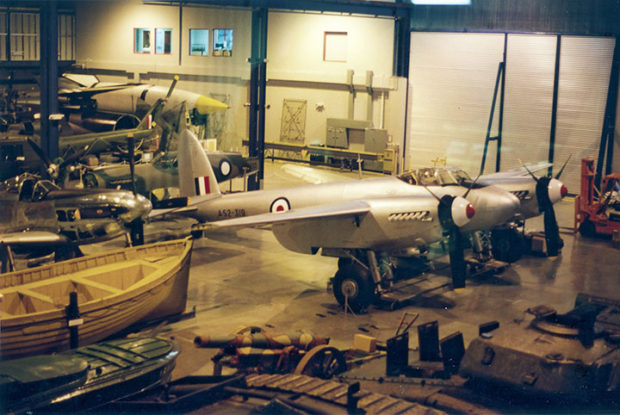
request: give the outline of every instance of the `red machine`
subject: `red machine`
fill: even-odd
[[[581,191],[575,200],[575,215],[574,228],[575,232],[579,231],[583,236],[606,235],[612,235],[615,229],[620,233],[620,173],[613,173],[608,175],[603,178],[600,194],[595,195],[594,176],[595,178],[594,158],[583,158],[581,165]]]

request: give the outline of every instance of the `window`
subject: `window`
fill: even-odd
[[[232,56],[233,40],[233,29],[213,29],[213,56],[224,56],[228,57]]]
[[[324,61],[341,62],[347,62],[347,32],[324,32]]]
[[[189,55],[209,56],[209,29],[190,29],[189,32],[190,45],[190,49]]]
[[[171,40],[172,29],[155,29],[155,54],[170,54],[171,50],[172,38]]]
[[[151,53],[151,42],[150,29],[136,28],[134,31],[134,41],[135,45],[134,50],[135,53]]]

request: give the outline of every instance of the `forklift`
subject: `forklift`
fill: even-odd
[[[574,233],[578,231],[581,235],[590,237],[598,235],[613,236],[617,237],[620,232],[620,173],[612,173],[603,177],[600,193],[594,186],[595,173],[594,158],[589,157],[582,159],[581,166],[581,188],[580,193],[575,199]],[[598,194],[594,195],[596,189]]]

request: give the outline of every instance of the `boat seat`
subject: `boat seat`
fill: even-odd
[[[27,289],[23,289],[21,288],[17,290],[17,292],[20,296],[28,296],[34,298],[35,298],[40,301],[51,304],[55,306],[57,305],[53,298],[37,292]]]
[[[115,294],[120,294],[123,290],[117,288],[109,285],[104,284],[81,277],[71,276],[70,281],[74,284],[81,284],[92,287]]]

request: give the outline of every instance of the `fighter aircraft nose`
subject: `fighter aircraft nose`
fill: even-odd
[[[199,114],[203,115],[216,112],[222,111],[228,109],[229,107],[228,105],[212,98],[202,95],[197,98],[195,103],[195,107],[199,113]]]
[[[149,199],[141,195],[137,195],[135,196],[136,200],[137,212],[138,212],[140,217],[145,217],[152,209],[152,204]]]
[[[565,185],[560,181],[556,179],[551,179],[548,186],[549,200],[550,198],[551,203],[555,203],[563,198],[567,195],[568,191]]]

